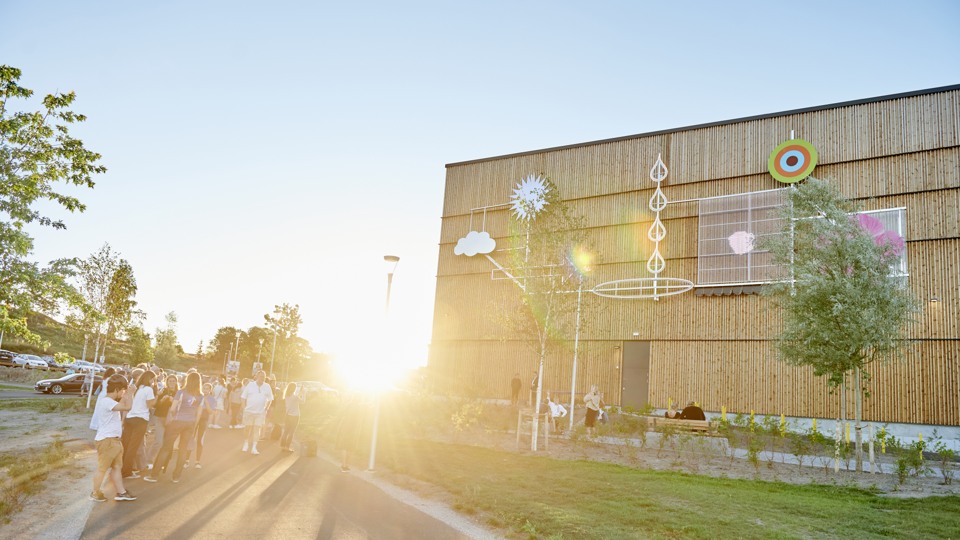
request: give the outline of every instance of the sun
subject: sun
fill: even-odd
[[[547,205],[546,196],[549,191],[549,187],[546,182],[546,179],[540,176],[531,175],[529,175],[518,184],[511,198],[512,208],[514,214],[519,220],[526,221],[534,219],[539,212]]]

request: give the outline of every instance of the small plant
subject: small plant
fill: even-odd
[[[748,454],[748,461],[754,466],[756,474],[759,474],[760,461],[759,456],[764,447],[764,443],[762,437],[755,436],[751,436],[748,442],[747,452]]]
[[[660,458],[662,453],[666,446],[673,438],[676,432],[676,427],[669,425],[664,425],[656,427],[660,435],[658,442],[658,448],[657,457]]]
[[[932,448],[937,457],[944,485],[951,485],[955,472],[957,451],[947,446],[935,428],[932,439],[930,441]]]
[[[811,439],[814,432],[809,435],[804,433],[790,433],[788,438],[791,452],[798,459],[798,469],[802,469],[806,457],[810,454],[813,447]]]

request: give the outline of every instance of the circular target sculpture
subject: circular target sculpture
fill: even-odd
[[[818,153],[814,146],[807,141],[800,139],[790,139],[777,146],[770,155],[768,161],[768,169],[772,176],[780,182],[789,184],[797,182],[807,177],[813,172],[818,160]]]

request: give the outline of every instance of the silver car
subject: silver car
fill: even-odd
[[[37,356],[26,354],[22,354],[14,357],[13,361],[18,367],[36,369],[49,369],[49,364]]]

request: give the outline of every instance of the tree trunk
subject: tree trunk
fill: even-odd
[[[552,304],[548,303],[546,318],[541,328],[540,343],[540,352],[537,385],[535,397],[534,414],[532,420],[531,451],[537,451],[538,446],[539,424],[540,407],[542,399],[543,377],[543,373],[545,361],[546,349],[548,338],[551,318]]]
[[[860,369],[858,366],[855,370],[855,383],[856,387],[855,392],[855,427],[856,449],[855,453],[856,459],[856,472],[862,472],[863,468],[862,424],[861,426],[862,416],[862,378]]]

